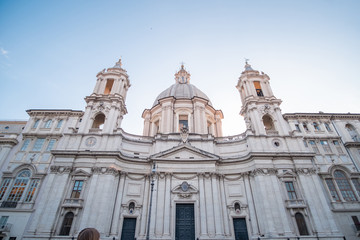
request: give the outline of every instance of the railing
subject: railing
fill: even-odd
[[[1,204],[0,208],[16,208],[17,206],[17,202],[9,201],[3,201]]]
[[[152,142],[154,138],[152,137],[136,135],[125,132],[123,129],[120,129],[119,128],[120,132],[125,139],[139,141]]]
[[[230,136],[224,137],[219,137],[215,138],[215,141],[219,143],[228,142],[238,141],[246,138],[246,133],[242,133],[242,134]]]

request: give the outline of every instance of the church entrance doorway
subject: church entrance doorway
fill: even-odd
[[[246,222],[245,218],[233,218],[234,232],[235,236],[235,240],[248,240],[248,234],[247,229]]]
[[[134,240],[135,238],[136,219],[137,218],[124,218],[123,226],[122,229],[121,240]]]
[[[178,240],[195,240],[195,230],[194,209],[194,204],[176,204],[176,222],[175,239]]]

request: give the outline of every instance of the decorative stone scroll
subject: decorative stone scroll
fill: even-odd
[[[295,169],[295,172],[298,174],[307,175],[316,174],[317,172],[316,168],[299,168]]]
[[[50,172],[53,173],[71,173],[73,171],[73,167],[69,166],[50,166]]]
[[[263,175],[273,175],[277,174],[277,169],[271,168],[257,168],[259,169],[255,169],[251,171],[250,172],[250,176]]]
[[[122,174],[124,173],[119,170],[115,168],[111,167],[93,167],[92,169],[92,173],[95,174],[108,174],[112,175],[117,176],[121,174]]]
[[[193,194],[199,193],[198,192],[198,190],[193,186],[189,184],[185,181],[179,185],[174,188],[171,192],[174,194],[176,194],[181,198],[191,198]]]

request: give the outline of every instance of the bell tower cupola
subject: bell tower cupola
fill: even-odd
[[[247,129],[251,133],[257,135],[285,135],[289,134],[288,126],[281,113],[280,105],[282,101],[275,97],[270,86],[270,79],[268,75],[253,69],[246,59],[245,65],[245,69],[241,74],[236,87],[239,91],[242,103],[242,107],[240,113],[245,118]]]
[[[111,68],[105,69],[97,74],[97,80],[92,94],[86,97],[85,100],[87,104],[82,122],[79,129],[80,133],[98,132],[101,133],[111,133],[115,130],[121,127],[121,124],[123,117],[127,112],[125,102],[128,89],[131,85],[130,84],[129,77],[125,69],[123,69],[121,59]]]

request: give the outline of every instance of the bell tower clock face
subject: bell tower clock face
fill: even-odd
[[[95,145],[97,140],[96,139],[95,137],[90,137],[86,139],[85,144],[86,146],[91,147]]]

